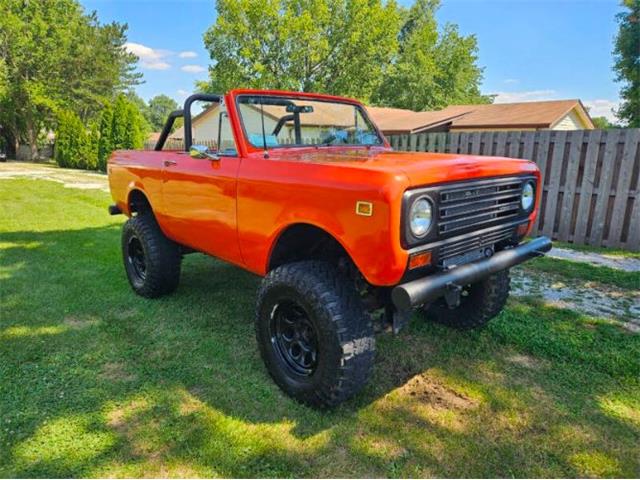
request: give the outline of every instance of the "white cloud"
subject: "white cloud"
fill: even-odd
[[[553,100],[556,99],[557,93],[555,90],[547,89],[549,90],[539,90],[515,92],[496,92],[495,103],[511,103],[531,101]]]
[[[519,81],[518,79],[508,78],[503,81],[503,83],[508,84],[515,84],[519,83]]]
[[[594,100],[587,100],[582,102],[589,110],[589,114],[592,118],[597,117],[603,116],[607,118],[610,122],[616,123],[618,120],[612,110],[619,108],[619,101],[614,101],[606,99],[598,99]]]
[[[132,42],[128,42],[124,46],[127,51],[136,55],[139,59],[142,68],[153,70],[166,70],[172,66],[164,60],[164,59],[172,53],[164,50],[159,50],[140,44]]]
[[[201,73],[206,71],[206,68],[202,66],[198,65],[185,65],[181,67],[181,70],[188,73]]]
[[[180,97],[184,97],[188,96],[190,92],[186,90],[180,89],[179,90],[178,88],[177,93]]]
[[[181,58],[195,58],[198,56],[196,52],[192,51],[181,51],[178,56]]]

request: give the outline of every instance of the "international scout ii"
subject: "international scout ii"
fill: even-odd
[[[551,241],[543,236],[523,243],[536,217],[541,190],[539,170],[532,161],[497,157],[394,151],[358,101],[326,95],[275,91],[235,90],[223,95],[196,94],[187,99],[182,110],[172,112],[153,151],[115,151],[107,164],[113,204],[109,212],[129,216],[122,230],[122,250],[125,272],[135,293],[150,298],[172,293],[178,286],[183,254],[201,252],[229,262],[263,277],[257,296],[255,323],[257,343],[269,374],[287,394],[316,408],[336,405],[354,395],[367,381],[374,361],[374,332],[387,328],[397,331],[415,310],[421,317],[457,328],[482,327],[503,309],[510,289],[509,268],[551,249]],[[183,117],[182,142],[177,150],[163,149],[177,117]],[[193,116],[192,107],[196,101],[207,102],[204,111]]]

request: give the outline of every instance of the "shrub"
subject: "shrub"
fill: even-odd
[[[109,156],[114,149],[113,144],[113,110],[110,105],[106,105],[104,109],[102,110],[98,124],[98,131],[97,166],[99,170],[106,171],[106,163]]]
[[[138,107],[121,93],[112,105],[106,105],[101,113],[98,125],[97,163],[100,170],[106,170],[106,163],[110,154],[115,150],[122,149],[139,149],[143,147],[145,138],[148,133],[148,125]]]
[[[74,113],[69,111],[60,111],[58,118],[58,128],[56,134],[55,152],[54,157],[57,164],[62,167],[88,169],[96,167],[97,161],[91,144],[93,135],[82,122],[80,118]]]
[[[105,171],[108,158],[114,150],[123,149],[137,149],[142,148],[149,128],[147,123],[137,106],[121,94],[116,99],[114,103],[105,105],[97,118],[86,126],[75,113],[68,111],[63,111],[59,113],[54,158],[59,166],[70,168],[93,169]]]

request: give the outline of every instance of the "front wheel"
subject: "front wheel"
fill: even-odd
[[[509,271],[505,270],[492,275],[481,281],[464,287],[461,293],[460,306],[450,309],[443,297],[422,309],[422,314],[428,319],[458,329],[472,329],[482,327],[501,312],[505,305],[509,295],[510,285]]]
[[[270,374],[281,389],[294,398],[306,404],[316,407],[331,407],[343,402],[357,393],[367,382],[373,366],[375,343],[372,324],[352,283],[327,262],[303,261],[282,266],[270,272],[264,279],[258,294],[256,313],[256,335],[261,355]]]

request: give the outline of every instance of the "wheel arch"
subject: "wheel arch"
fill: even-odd
[[[310,223],[299,222],[285,225],[275,236],[271,244],[266,264],[266,273],[284,264],[304,260],[323,260],[332,262],[344,257],[357,266],[352,256],[342,242],[324,228]]]
[[[127,203],[126,201],[127,210],[131,216],[135,213],[145,213],[149,212],[153,213],[153,209],[150,201],[147,194],[141,189],[136,186],[136,187],[131,188],[127,196]]]

